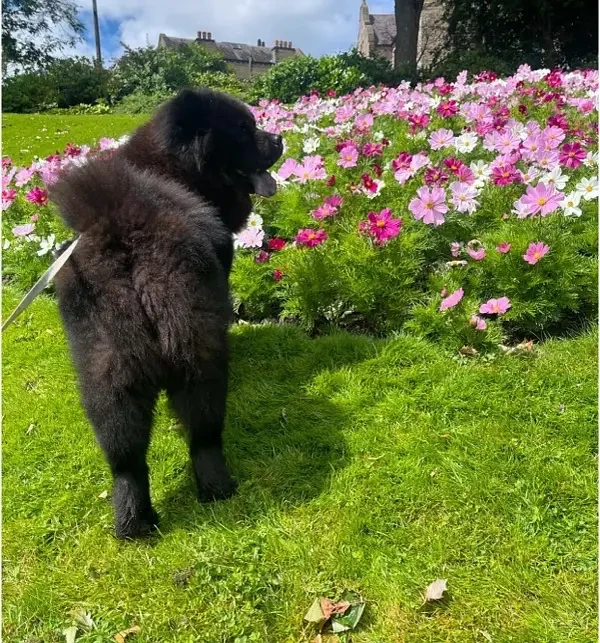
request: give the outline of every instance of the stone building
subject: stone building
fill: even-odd
[[[223,56],[226,62],[232,66],[237,77],[243,79],[248,79],[265,72],[279,62],[293,56],[304,55],[300,49],[294,48],[291,42],[287,41],[276,40],[273,47],[267,47],[264,41],[259,39],[255,45],[227,42],[218,42],[214,40],[211,32],[197,32],[197,39],[188,39],[168,36],[163,33],[159,34],[158,47],[172,49],[184,44],[196,43],[210,49],[220,52]]]
[[[395,14],[370,14],[366,0],[362,0],[359,16],[358,51],[363,55],[370,58],[377,57],[383,57],[393,65],[394,61],[396,31]],[[419,27],[417,63],[419,67],[426,67],[431,64],[442,45],[445,32],[443,21],[443,8],[440,0],[424,0]]]

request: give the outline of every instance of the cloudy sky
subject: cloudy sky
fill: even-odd
[[[133,47],[157,43],[159,33],[175,36],[193,38],[197,31],[210,31],[216,40],[255,44],[259,38],[270,44],[276,39],[291,41],[306,53],[318,55],[346,50],[356,44],[360,0],[97,0],[100,21],[103,56],[107,61],[122,52],[121,41]],[[80,0],[82,20],[87,28],[86,41],[77,47],[77,53],[93,56],[94,50],[92,13],[92,0]],[[370,13],[393,13],[393,0],[368,0]]]

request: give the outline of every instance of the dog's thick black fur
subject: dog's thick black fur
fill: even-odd
[[[250,194],[256,192],[270,197],[276,185],[266,170],[282,155],[281,137],[257,130],[253,117],[243,104],[222,94],[202,89],[185,91],[166,104],[117,151],[96,158],[62,176],[51,191],[51,199],[56,202],[66,223],[81,235],[78,246],[55,280],[60,309],[79,376],[82,401],[113,474],[116,534],[123,539],[151,532],[158,518],[151,504],[146,458],[155,404],[160,391],[166,389],[171,405],[189,432],[189,448],[200,499],[204,500],[227,498],[237,486],[227,470],[221,446],[227,390],[228,364],[227,331],[231,315],[228,280],[233,255],[232,234],[243,227],[251,210]]]

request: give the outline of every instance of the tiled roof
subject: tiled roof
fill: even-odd
[[[378,45],[393,45],[396,37],[396,29],[395,14],[371,14],[370,19],[373,26]]]

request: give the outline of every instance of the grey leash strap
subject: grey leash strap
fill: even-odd
[[[25,296],[2,326],[2,332],[12,324],[17,318],[33,301],[48,285],[65,264],[73,252],[79,241],[79,236],[73,242],[58,259],[56,259]]]

